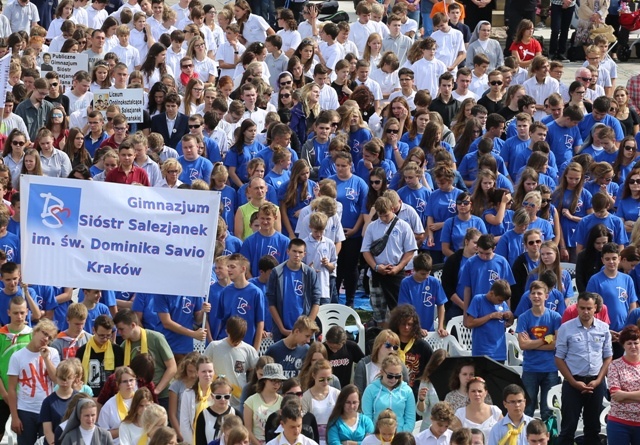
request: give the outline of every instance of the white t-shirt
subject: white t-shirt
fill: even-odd
[[[12,355],[9,361],[7,376],[18,376],[17,401],[17,408],[20,410],[35,413],[40,413],[41,407],[44,400],[53,390],[53,381],[48,377],[45,362],[41,356],[40,352],[33,352],[25,347]],[[57,368],[60,361],[59,354],[54,348],[48,347],[51,361]]]
[[[210,75],[217,76],[217,63],[208,57],[204,57],[203,61],[200,61],[195,58],[193,59],[194,67],[195,72],[198,74],[200,80],[204,82],[208,82]]]
[[[62,36],[61,26],[65,20],[61,18],[55,18],[51,23],[49,27],[47,32],[46,39],[52,39],[58,36]],[[68,20],[73,21],[71,22],[77,23],[76,18],[72,15]]]
[[[431,37],[436,40],[437,44],[436,56],[438,60],[441,60],[448,67],[452,65],[460,52],[466,53],[463,34],[459,31],[450,27],[450,30],[446,33],[439,30],[433,33]],[[451,73],[455,75],[457,71],[457,67],[454,68]]]
[[[72,13],[77,23],[85,26],[89,26],[87,10],[83,8],[74,8]]]
[[[260,42],[264,43],[267,35],[266,32],[270,27],[266,21],[261,17],[254,14],[250,14],[247,21],[244,25],[243,32],[243,36],[246,40],[247,45],[254,42]]]
[[[88,18],[89,28],[96,29],[100,29],[108,16],[107,10],[101,9],[103,10],[98,10],[94,8],[90,5],[86,10]]]
[[[234,63],[235,59],[234,59],[236,50],[233,47],[229,42],[224,42],[218,49],[216,56],[216,61],[222,61],[226,63]],[[228,76],[234,79],[236,68],[220,68],[220,76]],[[235,46],[240,57],[244,53],[245,49],[243,45],[238,42]]]
[[[171,67],[173,73],[175,74],[176,78],[181,74],[180,61],[186,54],[186,50],[181,48],[180,52],[175,53],[171,47],[167,48],[167,52],[166,56],[165,63],[167,67]]]
[[[74,94],[70,91],[68,91],[64,94],[69,98],[70,105],[69,103],[69,112],[72,113],[75,111],[88,108],[90,104],[93,99],[93,93],[89,91],[79,97]]]
[[[120,61],[126,64],[130,72],[134,70],[136,66],[142,65],[141,59],[139,51],[134,47],[130,44],[126,47],[124,47],[119,44],[110,50],[117,55]],[[106,41],[105,46],[106,48]]]
[[[281,29],[276,33],[281,37],[282,41],[282,46],[281,50],[286,53],[290,49],[297,49],[301,42],[302,38],[298,30],[287,30]]]
[[[130,32],[130,37],[129,44],[134,47],[138,50],[141,62],[145,61],[148,51],[148,47],[145,38],[146,33],[143,31],[139,31],[133,27]]]
[[[415,74],[415,84],[418,90],[425,89],[429,91],[432,97],[436,97],[438,90],[438,80],[440,75],[447,71],[447,67],[441,60],[434,58],[432,61],[422,58],[416,62],[410,67]]]
[[[400,88],[399,76],[398,75],[398,70],[396,70],[391,73],[387,73],[379,68],[375,68],[371,70],[370,78],[376,81],[380,86],[382,94],[390,94],[396,89]]]
[[[358,50],[359,54],[363,54],[367,40],[370,34],[377,32],[377,26],[370,20],[365,24],[363,24],[358,21],[350,25],[349,41],[350,40],[354,42]]]

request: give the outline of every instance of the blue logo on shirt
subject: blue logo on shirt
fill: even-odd
[[[620,302],[625,303],[627,302],[628,296],[626,289],[621,287],[617,287],[618,293],[618,298]]]

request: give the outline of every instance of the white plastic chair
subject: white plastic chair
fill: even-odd
[[[606,432],[607,422],[607,417],[611,408],[610,404],[609,406],[605,406],[600,415],[601,430],[605,432]]]
[[[518,340],[516,335],[510,333],[506,333],[507,353],[507,364],[510,366],[522,366],[523,360],[523,353],[520,348]]]
[[[471,355],[472,347],[472,338],[471,329],[466,328],[463,323],[463,316],[456,316],[451,319],[447,324],[446,329],[450,334],[455,336],[459,344],[463,350],[468,351],[467,355]]]
[[[443,271],[442,269],[436,271],[432,274],[434,278],[438,279],[440,282],[442,277]]]
[[[322,331],[323,339],[328,330],[333,326],[338,325],[347,328],[346,322],[352,316],[355,321],[355,325],[358,330],[358,337],[357,342],[363,353],[365,353],[365,329],[357,312],[350,307],[338,304],[326,304],[319,307],[318,317],[322,325]]]
[[[558,425],[561,425],[561,414],[562,392],[562,383],[551,387],[547,395],[547,403],[548,407],[552,410],[557,419]]]
[[[427,336],[423,338],[431,347],[434,351],[438,349],[443,349],[447,351],[449,355],[454,357],[461,356],[470,356],[470,352],[461,347],[457,340],[453,335],[449,335],[445,337],[440,337],[437,332],[429,332]]]
[[[260,345],[259,350],[259,356],[267,355],[266,354],[267,349],[270,347],[275,343],[272,337],[270,335],[269,337],[263,338]]]
[[[577,297],[578,291],[576,281],[576,265],[573,263],[566,262],[562,262],[560,263],[561,269],[565,270],[570,273],[571,278],[573,294],[574,295],[576,296],[576,300],[577,302]]]

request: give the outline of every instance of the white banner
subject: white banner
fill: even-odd
[[[106,122],[106,111],[108,106],[112,104],[119,106],[122,114],[126,116],[128,123],[143,123],[144,93],[144,89],[101,89],[94,91],[94,110],[101,112]]]
[[[63,86],[71,88],[74,75],[79,71],[88,71],[88,54],[84,53],[67,53],[51,52],[51,60],[50,64],[53,69],[59,76],[60,82]]]
[[[4,57],[0,58],[0,108],[4,108],[6,99],[6,94],[9,78],[9,73],[10,63],[12,54],[10,50]]]
[[[21,210],[21,248],[23,280],[27,283],[69,287],[204,297],[208,295],[219,211],[220,193],[136,186],[89,181],[22,175],[20,186],[23,204]]]

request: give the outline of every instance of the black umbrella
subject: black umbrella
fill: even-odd
[[[429,377],[438,395],[440,400],[444,400],[447,393],[451,391],[449,385],[450,377],[459,367],[461,363],[468,364],[473,364],[475,368],[475,375],[481,377],[485,380],[488,393],[492,400],[493,404],[501,408],[505,414],[506,410],[502,402],[503,398],[502,394],[505,387],[510,384],[516,384],[524,388],[520,375],[512,369],[486,356],[478,356],[476,357],[447,357],[442,363]]]

